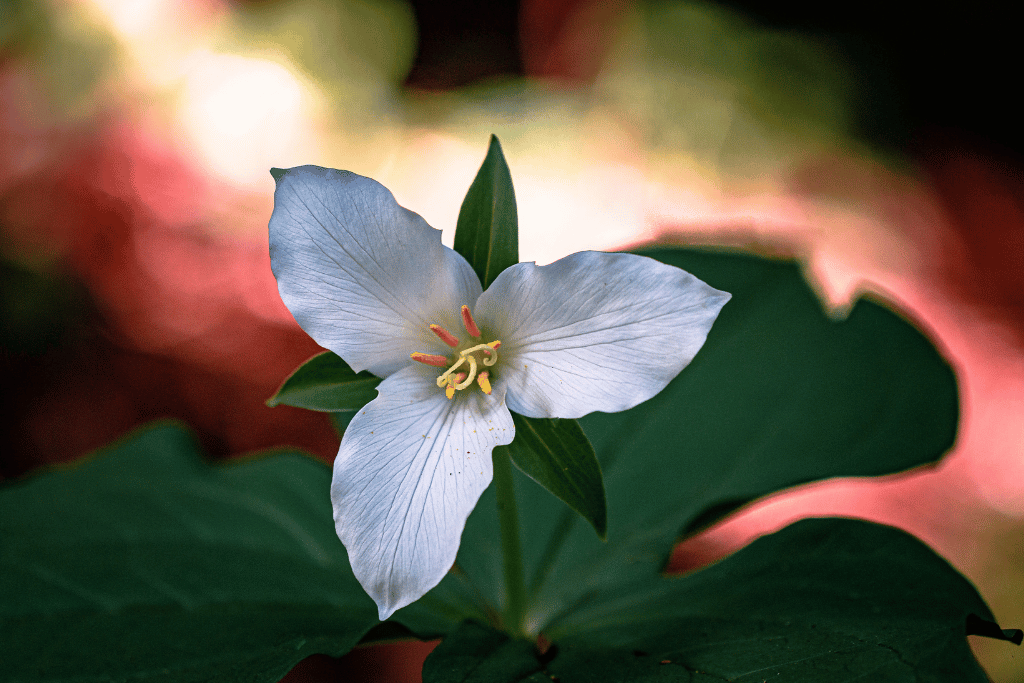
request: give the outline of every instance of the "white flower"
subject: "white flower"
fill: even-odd
[[[440,243],[440,234],[416,214],[398,205],[389,191],[375,181],[345,171],[306,166],[275,172],[277,186],[270,226],[270,254],[281,297],[303,329],[321,345],[342,357],[356,371],[367,370],[383,378],[376,398],[359,411],[348,426],[335,462],[331,493],[338,535],[347,549],[354,574],[376,603],[382,620],[432,589],[453,565],[467,517],[492,478],[492,448],[512,442],[515,430],[509,410],[531,417],[577,418],[594,411],[620,412],[654,396],[692,360],[729,295],[712,288],[686,272],[642,256],[618,253],[581,252],[546,266],[523,263],[507,268],[484,293],[473,269],[463,257]]]

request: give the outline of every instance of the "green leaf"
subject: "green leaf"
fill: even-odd
[[[465,257],[477,274],[485,291],[503,269],[518,263],[518,222],[515,196],[511,176],[498,139],[492,134],[487,155],[462,204],[457,222],[454,244],[455,251]]]
[[[355,373],[344,360],[329,350],[311,358],[292,373],[273,396],[266,402],[268,406],[286,405],[324,412],[349,411],[358,410],[377,396],[376,387],[383,380],[367,371]]]
[[[576,420],[537,419],[513,414],[517,435],[508,449],[512,460],[520,470],[564,502],[592,525],[600,538],[605,539],[607,530],[607,516],[605,494],[600,465],[592,446]]]
[[[194,438],[177,425],[151,427],[77,464],[0,488],[0,653],[5,681],[104,681],[142,678],[175,681],[277,681],[298,661],[316,652],[340,657],[377,623],[376,608],[352,576],[345,551],[335,535],[329,498],[330,472],[324,464],[300,454],[284,453],[212,467],[199,456]]]
[[[954,373],[927,338],[894,313],[873,301],[860,300],[842,322],[829,318],[793,263],[699,251],[659,250],[645,254],[684,269],[733,296],[720,315],[696,359],[666,390],[641,407],[613,415],[594,414],[581,421],[606,465],[619,468],[619,453],[633,459],[642,451],[646,464],[663,474],[653,483],[633,466],[620,473],[633,480],[618,486],[651,492],[650,484],[659,485],[655,498],[685,500],[686,511],[675,522],[680,530],[693,531],[756,498],[795,484],[838,476],[878,476],[938,461],[954,441],[960,412]]]
[[[594,586],[593,595],[544,631],[552,646],[542,657],[527,643],[513,641],[497,630],[471,622],[460,625],[429,657],[424,668],[424,683],[476,681],[585,683],[631,681],[725,682],[850,683],[857,681],[917,681],[983,683],[988,680],[971,653],[966,637],[973,622],[1004,636],[991,622],[991,614],[972,585],[945,561],[917,539],[897,529],[854,520],[818,519],[802,521],[758,541],[719,563],[686,577],[646,576],[627,586]]]
[[[577,602],[592,585],[660,571],[678,537],[708,524],[752,500],[800,483],[841,476],[877,476],[937,462],[954,441],[958,417],[958,399],[954,372],[923,335],[898,316],[872,301],[858,301],[845,321],[828,318],[794,264],[735,255],[666,250],[647,254],[689,271],[712,286],[733,293],[695,359],[663,392],[636,408],[617,414],[592,414],[580,420],[601,460],[608,503],[608,544],[599,544],[579,523],[540,504],[525,485],[523,535],[537,534],[545,547],[526,568],[536,572],[536,607],[549,615]]]
[[[985,681],[965,642],[967,632],[1018,638],[990,623],[993,617],[970,583],[925,546],[899,530],[846,520],[808,520],[755,543],[726,560],[689,576],[667,579],[660,572],[677,537],[752,499],[790,485],[835,476],[872,476],[936,462],[953,441],[959,414],[954,374],[928,340],[898,316],[871,301],[860,301],[843,322],[827,317],[793,264],[724,254],[664,251],[653,254],[733,294],[698,357],[663,393],[635,409],[615,415],[595,414],[581,420],[602,462],[609,511],[607,544],[598,542],[578,517],[525,475],[515,476],[529,590],[525,624],[531,633],[543,633],[555,644],[542,673],[561,682],[638,680],[717,681],[851,681],[858,680]],[[394,619],[419,634],[457,633],[456,614],[498,627],[504,598],[494,493],[488,489],[467,522],[455,571],[421,602],[397,613]],[[477,648],[476,667],[490,666],[499,646]],[[461,661],[459,671],[473,670],[473,662]]]
[[[539,630],[612,588],[659,575],[678,537],[752,500],[796,484],[833,477],[880,475],[937,462],[954,441],[958,416],[958,399],[953,371],[928,340],[903,319],[872,301],[858,301],[847,319],[839,322],[826,315],[795,264],[746,256],[696,251],[663,250],[646,254],[689,271],[713,286],[733,294],[696,358],[661,394],[631,410],[615,414],[594,413],[579,421],[597,451],[603,474],[608,511],[607,543],[601,543],[581,519],[526,476],[516,478],[528,587],[527,622]],[[462,573],[446,578],[429,597],[449,610],[443,620],[431,620],[424,608],[398,613],[397,618],[415,632],[436,634],[459,615],[492,623],[488,615],[499,614],[504,597],[494,496],[488,489],[467,522],[457,561]]]
[[[472,622],[465,622],[432,651],[425,661],[423,671],[423,683],[534,683],[551,683],[551,679],[541,674],[542,664],[537,658],[534,645],[530,642],[510,639],[506,634]]]
[[[720,563],[683,578],[656,578],[623,591],[607,592],[605,599],[583,605],[547,632],[560,649],[546,671],[563,681],[636,680],[659,673],[657,680],[689,681],[699,671],[703,680],[748,683],[776,680],[798,683],[865,681],[988,681],[967,644],[965,627],[969,619],[991,621],[992,615],[972,585],[944,560],[912,536],[892,528],[854,520],[820,519],[803,521],[757,541]]]

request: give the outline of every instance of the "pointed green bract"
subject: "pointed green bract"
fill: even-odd
[[[222,465],[210,465],[199,455],[194,438],[178,426],[164,425],[146,429],[83,461],[0,488],[0,653],[5,681],[54,681],[166,680],[171,681],[277,681],[298,661],[316,652],[338,656],[348,651],[377,621],[375,607],[352,575],[343,546],[335,535],[329,496],[330,471],[323,463],[296,453],[280,453]]]
[[[377,396],[376,387],[382,380],[368,371],[355,373],[344,360],[330,351],[314,356],[294,371],[267,402],[268,406],[286,405],[312,410],[328,412],[358,410]]]
[[[492,135],[488,152],[482,165],[468,191],[460,210],[454,242],[454,249],[468,261],[480,279],[482,286],[485,290],[503,270],[518,263],[518,222],[516,202],[511,176],[498,139]]]
[[[517,466],[592,524],[600,537],[605,538],[607,516],[601,472],[592,446],[575,420],[535,420],[514,414],[517,430],[516,440],[509,447],[509,454]],[[516,202],[510,172],[497,137],[492,135],[487,155],[463,202],[458,219],[454,248],[473,266],[485,290],[502,270],[518,263],[518,230]]]
[[[516,430],[515,440],[507,448],[514,464],[532,479],[564,502],[592,525],[600,538],[605,539],[607,531],[607,514],[605,494],[600,465],[592,446],[576,420],[540,419],[513,414]]]

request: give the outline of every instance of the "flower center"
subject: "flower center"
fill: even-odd
[[[452,399],[456,392],[470,387],[475,381],[485,394],[491,395],[490,371],[486,369],[494,366],[498,359],[497,348],[501,345],[501,341],[497,340],[487,343],[476,343],[470,342],[467,348],[459,349],[462,344],[458,337],[439,325],[431,324],[430,329],[446,344],[458,352],[453,361],[447,356],[416,352],[411,354],[411,359],[427,365],[448,369],[437,378],[437,387],[445,389],[446,398]],[[463,305],[461,309],[461,316],[466,331],[475,341],[479,341],[482,335],[467,306]]]

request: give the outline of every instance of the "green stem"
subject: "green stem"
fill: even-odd
[[[524,637],[525,584],[517,508],[512,475],[512,467],[507,448],[498,446],[493,450],[494,477],[501,534],[506,595],[504,622],[506,630],[514,637]]]

